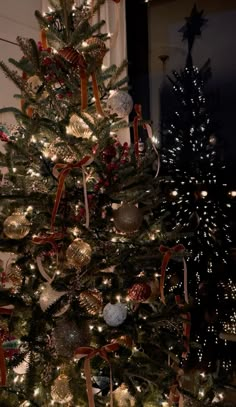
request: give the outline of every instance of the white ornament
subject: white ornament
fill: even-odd
[[[35,94],[36,94],[39,89],[42,85],[42,81],[40,79],[37,75],[33,75],[35,76],[31,76],[27,81],[27,84],[34,95]]]
[[[30,90],[32,94],[32,96],[36,96],[37,93],[40,88],[43,84],[43,83],[40,78],[36,75],[32,75],[27,81],[27,85],[28,85]],[[44,90],[40,96],[43,99],[45,99],[48,95],[47,91]]]
[[[131,113],[133,106],[133,101],[131,97],[127,92],[119,90],[112,92],[107,101],[107,106],[111,113],[116,114],[120,117],[122,118],[127,116]]]
[[[49,283],[44,283],[42,289],[43,287],[43,290],[40,296],[39,301],[40,306],[43,312],[44,312],[54,303],[61,297],[65,294],[67,293],[65,292],[59,292],[53,289]]]
[[[113,326],[115,327],[121,325],[125,320],[127,316],[127,306],[119,302],[114,304],[110,303],[106,304],[106,305],[103,310],[103,317],[105,321],[109,326]]]

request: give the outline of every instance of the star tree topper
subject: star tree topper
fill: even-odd
[[[203,18],[203,16],[204,10],[198,11],[197,8],[196,4],[194,4],[191,13],[189,17],[185,17],[186,22],[185,25],[178,31],[183,33],[183,41],[186,40],[188,41],[188,53],[190,57],[192,49],[196,37],[201,35],[201,28],[206,24],[207,20],[207,19]]]

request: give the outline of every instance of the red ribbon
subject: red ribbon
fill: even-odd
[[[112,377],[112,372],[111,365],[109,360],[108,353],[118,350],[119,346],[118,342],[114,342],[97,349],[93,347],[82,347],[78,348],[75,352],[75,356],[81,357],[85,357],[84,366],[84,371],[86,379],[87,392],[88,396],[89,407],[95,407],[95,405],[92,387],[91,372],[90,360],[95,356],[99,356],[103,359],[109,364],[110,368],[110,407],[113,407],[113,399],[112,394],[113,390]]]
[[[55,165],[53,170],[61,169],[61,171],[58,178],[58,186],[55,201],[51,219],[51,230],[55,229],[54,228],[55,219],[58,209],[62,195],[64,187],[64,183],[67,176],[72,169],[77,168],[82,168],[82,166],[86,164],[91,158],[91,156],[85,156],[83,159],[76,163],[72,164],[65,164],[59,163]]]
[[[186,359],[187,355],[190,351],[190,347],[189,345],[190,341],[191,323],[191,316],[190,312],[185,312],[187,313],[181,314],[181,317],[186,320],[183,323],[183,330],[184,344],[185,352],[182,353],[182,357]],[[178,294],[175,298],[176,303],[179,307],[183,307],[185,305],[181,303],[181,299],[179,295]]]
[[[33,237],[32,241],[34,244],[43,245],[48,243],[49,244],[50,244],[55,251],[56,252],[58,248],[58,247],[55,241],[58,240],[60,240],[64,238],[64,234],[59,232],[55,233],[53,233],[49,235],[35,236]]]
[[[161,270],[160,287],[160,293],[161,301],[165,304],[164,290],[164,286],[166,270],[168,264],[172,256],[179,253],[183,254],[185,250],[185,247],[181,244],[177,244],[179,245],[176,245],[171,248],[161,245],[159,249],[161,253],[165,253],[164,254],[161,266]],[[184,269],[186,265],[184,258]],[[186,282],[186,277],[185,280]]]
[[[4,350],[2,346],[3,341],[1,338],[0,343],[0,367],[1,383],[1,387],[6,386],[7,374],[6,368],[5,355]],[[4,314],[11,315],[13,311],[13,308],[4,307],[0,307],[0,314]]]

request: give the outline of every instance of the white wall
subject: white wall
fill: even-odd
[[[0,0],[0,37],[9,41],[16,42],[16,37],[18,36],[35,38],[35,40],[39,40],[39,28],[36,20],[34,16],[34,12],[36,9],[41,10],[41,0]],[[0,70],[0,107],[14,106],[19,107],[19,99],[14,99],[13,95],[18,92],[16,88],[9,79],[6,78],[4,73]],[[8,58],[12,57],[18,59],[23,55],[17,46],[0,40],[0,59],[7,63]],[[6,114],[0,116],[0,122],[10,123],[14,122],[12,115]]]

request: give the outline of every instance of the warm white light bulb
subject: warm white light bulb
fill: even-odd
[[[201,195],[202,197],[206,197],[208,194],[208,192],[203,190],[202,192],[201,190]]]

